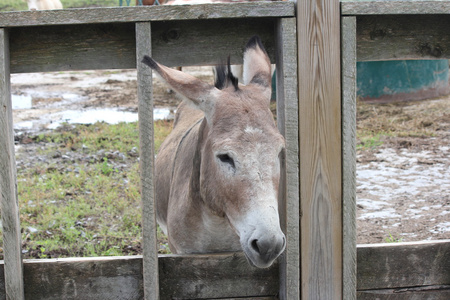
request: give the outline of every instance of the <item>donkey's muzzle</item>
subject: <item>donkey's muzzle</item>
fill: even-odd
[[[244,247],[244,251],[247,257],[251,264],[257,267],[262,268],[266,268],[272,265],[276,258],[284,251],[286,244],[286,239],[283,233],[280,232],[280,234],[264,235],[259,236],[255,236],[248,241],[248,246]]]

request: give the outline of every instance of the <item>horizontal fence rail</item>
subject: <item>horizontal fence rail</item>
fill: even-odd
[[[448,299],[450,292],[450,240],[421,243],[401,243],[395,244],[361,245],[357,247],[358,265],[357,277],[358,299],[389,299],[393,294],[404,298],[399,299],[411,299],[413,291],[426,295],[423,299]],[[38,300],[83,299],[142,299],[143,294],[142,263],[142,256],[131,256],[127,257],[103,257],[36,260],[24,260],[24,282],[26,298]],[[242,253],[228,254],[200,255],[159,255],[160,293],[162,299],[194,298],[199,299],[245,297],[268,297],[273,300],[278,294],[279,271],[276,265],[268,269],[258,269],[250,267]],[[0,262],[0,297],[4,296],[3,264]]]
[[[357,296],[358,299],[390,299],[394,296],[398,299],[450,299],[450,240],[443,240],[441,241],[388,244],[366,245],[358,247],[357,274],[357,287],[358,291]]]
[[[450,59],[450,32],[448,29],[450,26],[450,14],[444,15],[419,15],[412,17],[409,15],[357,16],[357,61],[364,61],[387,60],[412,59]]]
[[[136,50],[135,27],[134,23],[115,23],[111,24],[92,24],[10,28],[11,42],[11,72],[16,73],[73,70],[108,69],[127,69],[136,67]],[[256,34],[260,35],[273,62],[275,59],[274,30],[275,18],[256,18],[254,19],[174,21],[166,22],[152,22],[152,54],[154,58],[168,66],[203,65],[215,65],[230,55],[231,62],[237,64],[242,63],[242,48],[248,38]]]
[[[345,16],[350,15],[409,15],[432,14],[437,15],[450,13],[450,1],[418,1],[414,0],[400,1],[394,1],[390,0],[386,1],[355,1],[341,0],[341,15]]]
[[[357,61],[416,59],[450,59],[450,33],[448,29],[450,25],[450,1],[356,1],[352,2],[346,1],[341,3],[341,16],[355,16],[357,21]]]
[[[249,2],[247,3],[226,3],[204,4],[192,6],[191,5],[128,7],[96,8],[75,9],[36,11],[6,12],[1,14],[0,23],[0,27],[21,27],[55,25],[93,24],[110,23],[123,23],[134,22],[188,20],[219,19],[227,19],[271,17],[279,18],[286,17],[292,17],[295,15],[293,2]]]

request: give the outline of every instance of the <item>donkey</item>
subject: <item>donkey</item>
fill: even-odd
[[[250,39],[244,51],[244,85],[239,84],[231,72],[230,65],[217,68],[215,87],[192,76],[165,66],[145,55],[143,62],[156,72],[173,89],[185,98],[179,106],[175,117],[173,130],[161,146],[156,162],[155,192],[157,221],[162,229],[168,236],[171,252],[180,254],[237,251],[243,250],[250,264],[260,268],[269,267],[284,250],[286,241],[280,226],[277,197],[280,177],[280,157],[285,150],[285,140],[277,129],[269,107],[271,92],[271,64],[259,37],[255,36]]]

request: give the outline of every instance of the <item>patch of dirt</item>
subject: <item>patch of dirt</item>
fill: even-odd
[[[371,131],[393,129],[397,137],[382,137],[378,146],[361,150],[357,154],[357,211],[358,243],[376,243],[399,240],[406,241],[414,241],[436,239],[450,239],[450,97],[395,105],[364,105],[358,112],[358,128]],[[38,119],[53,112],[75,109],[110,107],[128,111],[137,111],[136,70],[125,70],[121,71],[102,71],[24,74],[12,75],[12,93],[16,95],[32,95],[34,106],[30,109],[17,109],[13,111],[15,123]],[[158,80],[154,80],[154,102],[157,107],[175,107],[179,102],[178,97]],[[195,68],[185,68],[189,73],[213,83],[210,68]],[[17,143],[27,149],[29,153],[33,152],[32,147],[41,147],[25,136],[16,139]],[[29,155],[19,155],[18,165],[26,164],[23,160],[31,159]],[[39,158],[58,164],[60,157]],[[412,128],[416,130],[417,134],[408,134]]]
[[[385,138],[382,145],[373,150],[359,151],[357,155],[357,243],[379,243],[397,241],[414,241],[444,239],[450,239],[450,135],[446,133],[430,138],[421,137],[411,138]]]
[[[380,145],[357,151],[357,243],[378,243],[400,241],[414,241],[444,239],[450,239],[450,97],[424,101],[383,105],[374,105],[360,104],[358,116],[358,130],[385,130],[391,132],[380,138]]]

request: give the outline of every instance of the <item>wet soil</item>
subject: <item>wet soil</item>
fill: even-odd
[[[431,137],[385,138],[382,145],[373,150],[359,151],[357,155],[357,243],[378,243],[400,241],[415,241],[445,239],[450,239],[450,136],[448,132]]]
[[[450,239],[450,97],[417,102],[408,104],[408,115],[414,116],[425,110],[433,108],[437,102],[444,108],[433,136],[397,137],[385,137],[381,139],[382,145],[357,150],[357,213],[358,243],[377,243],[389,241],[415,241],[435,239]],[[32,130],[35,134],[49,129],[53,123],[62,118],[61,113],[67,110],[79,110],[111,108],[121,111],[137,112],[136,79],[136,70],[104,71],[17,74],[12,76],[12,94],[19,96],[31,96],[32,107],[14,110],[14,123],[33,122],[32,126],[25,129],[17,128],[17,152],[26,150],[27,154],[18,156],[18,165],[37,159],[36,148],[42,146],[34,143],[25,132]],[[175,107],[179,102],[178,97],[158,81],[154,79],[154,102],[156,107]],[[211,72],[209,68],[187,68],[187,71],[198,77],[211,82]],[[51,157],[41,158],[56,164],[64,157]]]

